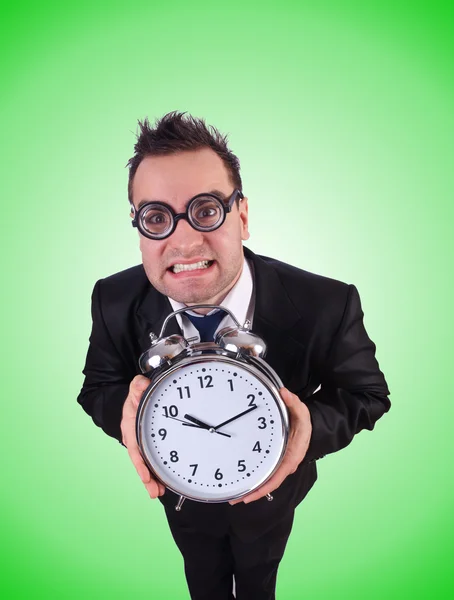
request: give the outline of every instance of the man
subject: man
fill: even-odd
[[[386,382],[374,357],[375,347],[364,329],[359,295],[355,287],[310,273],[272,259],[258,256],[241,245],[248,237],[248,199],[243,196],[239,162],[217,130],[207,127],[202,121],[180,113],[169,113],[152,128],[147,120],[140,124],[141,129],[129,167],[129,198],[133,223],[138,229],[143,264],[96,282],[92,298],[93,327],[84,371],[85,381],[78,401],[106,433],[124,444],[151,498],[161,499],[173,536],[184,557],[187,582],[192,599],[224,600],[232,598],[232,575],[235,579],[237,599],[274,599],[277,570],[293,523],[294,509],[316,481],[316,460],[349,444],[356,433],[363,429],[373,430],[374,424],[390,407]],[[285,384],[280,393],[289,410],[291,427],[287,452],[277,472],[259,490],[237,501],[223,504],[206,504],[187,500],[179,513],[174,510],[178,498],[151,475],[140,455],[135,434],[135,420],[138,404],[150,381],[139,374],[138,358],[149,346],[149,331],[158,333],[166,316],[175,308],[203,303],[225,305],[242,321],[250,318],[253,330],[269,344],[266,359]],[[188,338],[205,329],[201,323],[214,316],[201,311],[172,320],[170,333],[182,333]],[[196,199],[208,195],[218,204],[210,227],[204,227],[196,210]],[[218,319],[217,329],[228,321]],[[271,492],[274,498],[271,502],[264,497]]]

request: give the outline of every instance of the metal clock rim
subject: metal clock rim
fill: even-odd
[[[183,496],[187,499],[203,503],[223,503],[240,498],[264,485],[278,469],[284,457],[289,435],[289,420],[287,408],[280,395],[277,386],[261,372],[259,368],[250,361],[248,355],[235,360],[221,352],[215,354],[211,352],[206,354],[202,353],[196,356],[186,356],[158,375],[155,380],[151,381],[150,385],[144,392],[138,408],[136,422],[136,439],[143,458],[147,466],[156,478],[171,491],[178,495]],[[151,394],[161,381],[179,369],[183,366],[196,364],[201,362],[225,362],[233,366],[240,366],[248,370],[259,379],[262,384],[269,389],[278,407],[281,418],[282,436],[282,447],[279,458],[271,471],[264,476],[253,486],[238,494],[218,500],[207,500],[191,495],[183,494],[168,483],[155,470],[142,450],[143,446],[141,428],[145,407]]]

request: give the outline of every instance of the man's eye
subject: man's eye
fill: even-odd
[[[157,225],[162,224],[166,222],[166,218],[164,214],[160,213],[154,213],[156,214],[151,214],[147,215],[145,220],[147,224],[153,225]]]
[[[215,216],[217,213],[216,209],[214,208],[205,207],[198,212],[197,217],[199,219],[207,218]]]
[[[157,233],[160,233],[168,228],[170,220],[169,215],[162,211],[158,210],[150,210],[143,216],[143,226],[149,231]]]

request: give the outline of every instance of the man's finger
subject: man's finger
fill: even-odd
[[[164,494],[165,492],[165,487],[153,477],[143,460],[137,445],[132,447],[128,448],[128,452],[138,474],[145,486],[145,487],[152,498],[155,498]]]
[[[301,406],[301,402],[299,398],[294,394],[290,392],[287,388],[284,387],[279,390],[280,394],[291,414],[295,414],[299,410]]]
[[[248,503],[259,499],[276,490],[284,481],[287,477],[295,472],[298,466],[294,460],[290,458],[286,460],[285,458],[279,468],[269,481],[252,493],[239,499],[230,502],[231,506],[240,502]]]
[[[151,479],[151,475],[148,468],[145,464],[138,448],[136,445],[131,444],[128,448],[128,451],[130,458],[134,465],[143,483],[149,483]]]
[[[254,492],[240,499],[235,500],[230,502],[231,506],[240,502],[248,503],[259,499],[276,490],[283,482],[286,478],[291,473],[285,469],[280,468],[271,478],[269,481]]]
[[[232,501],[229,504],[234,505],[240,502],[248,503],[259,499],[269,494],[278,488],[288,476],[294,473],[302,460],[307,449],[307,445],[310,437],[310,429],[306,436],[305,429],[301,429],[301,423],[304,422],[305,415],[308,411],[306,406],[302,403],[298,397],[283,387],[279,391],[290,413],[290,432],[287,449],[282,462],[275,474],[271,477],[269,481],[252,493],[247,495],[240,499]]]
[[[130,459],[149,494],[152,499],[157,498],[165,493],[165,487],[154,478],[144,461],[139,449],[136,438],[135,428],[137,409],[144,392],[150,384],[150,380],[142,375],[137,375],[130,383],[128,396],[123,407],[122,419],[120,427],[122,434],[123,442],[127,449]]]
[[[138,374],[131,382],[129,390],[129,396],[132,403],[136,412],[141,399],[144,392],[150,384],[150,380],[144,376]]]
[[[293,462],[285,458],[274,475],[263,485],[254,492],[242,498],[240,501],[247,503],[261,498],[272,492],[278,488],[288,476],[294,472]]]
[[[156,499],[158,497],[163,495],[164,493],[164,489],[162,485],[153,480],[149,483],[144,485],[148,493],[152,499]]]
[[[135,389],[140,390],[146,389],[150,383],[150,379],[142,375],[136,375],[131,382],[130,387],[134,387]]]

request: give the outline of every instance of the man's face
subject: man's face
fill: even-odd
[[[161,240],[152,240],[139,233],[143,265],[149,280],[157,290],[175,300],[188,305],[200,303],[220,303],[240,276],[243,263],[242,241],[249,238],[248,225],[247,198],[243,198],[238,208],[236,201],[221,227],[211,232],[196,231],[184,218],[178,221],[176,229],[168,238]],[[180,152],[172,155],[148,157],[142,160],[135,174],[132,191],[134,205],[137,210],[143,202],[156,201],[166,202],[177,213],[185,212],[189,200],[197,194],[218,190],[228,199],[234,189],[227,170],[219,156],[208,147],[199,150]],[[202,261],[208,261],[208,266],[191,270],[174,270],[175,265],[193,265]]]

